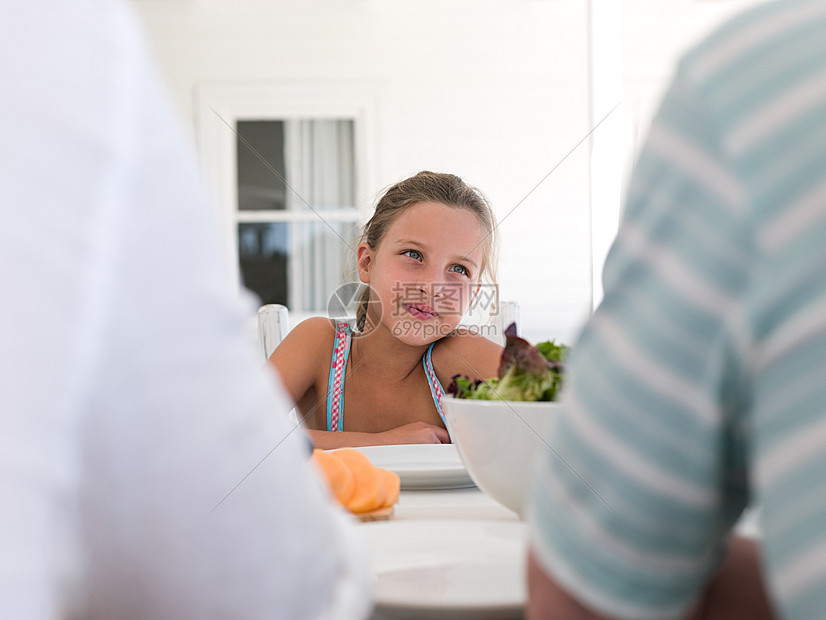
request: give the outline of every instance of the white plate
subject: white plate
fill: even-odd
[[[398,618],[503,619],[522,618],[526,599],[525,570],[527,543],[526,523],[512,521],[422,520],[368,523],[362,526],[372,554],[373,589],[376,612],[375,618]]]
[[[373,465],[395,472],[400,476],[402,489],[447,489],[472,487],[474,484],[459,456],[455,444],[412,444],[405,445],[370,446],[357,448],[369,458]]]

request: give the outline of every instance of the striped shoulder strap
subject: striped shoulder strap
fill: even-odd
[[[444,417],[442,405],[442,400],[444,396],[444,391],[433,367],[431,356],[433,347],[435,342],[431,344],[423,358],[424,369],[427,377],[431,392],[437,411],[444,422]]]
[[[343,403],[345,374],[351,339],[351,332],[348,324],[343,321],[336,321],[336,329],[327,390],[327,431],[343,431]]]

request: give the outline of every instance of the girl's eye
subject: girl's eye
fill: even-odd
[[[462,274],[466,276],[469,276],[470,274],[467,268],[462,265],[458,264],[453,266],[450,270]]]
[[[420,252],[416,250],[407,250],[401,253],[404,255],[406,255],[416,260],[421,260],[422,256]]]

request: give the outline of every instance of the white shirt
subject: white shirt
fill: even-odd
[[[245,338],[244,312],[232,294],[193,159],[156,78],[129,9],[118,2],[53,0],[3,3],[0,24],[0,288],[0,617],[19,620],[64,618],[76,615],[98,618],[359,618],[369,611],[366,575],[354,528],[331,503],[307,461],[307,446],[300,430],[287,423],[288,400],[274,379],[262,370]]]

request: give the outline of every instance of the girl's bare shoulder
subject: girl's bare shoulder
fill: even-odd
[[[301,322],[292,329],[278,346],[277,350],[282,347],[290,352],[301,352],[305,355],[316,353],[326,352],[331,349],[335,335],[335,324],[331,319],[324,317],[311,317]]]
[[[441,382],[450,381],[454,375],[459,374],[467,376],[473,379],[486,379],[497,375],[503,347],[486,337],[466,328],[459,328],[448,336],[437,342],[433,349],[432,358],[435,370]]]

